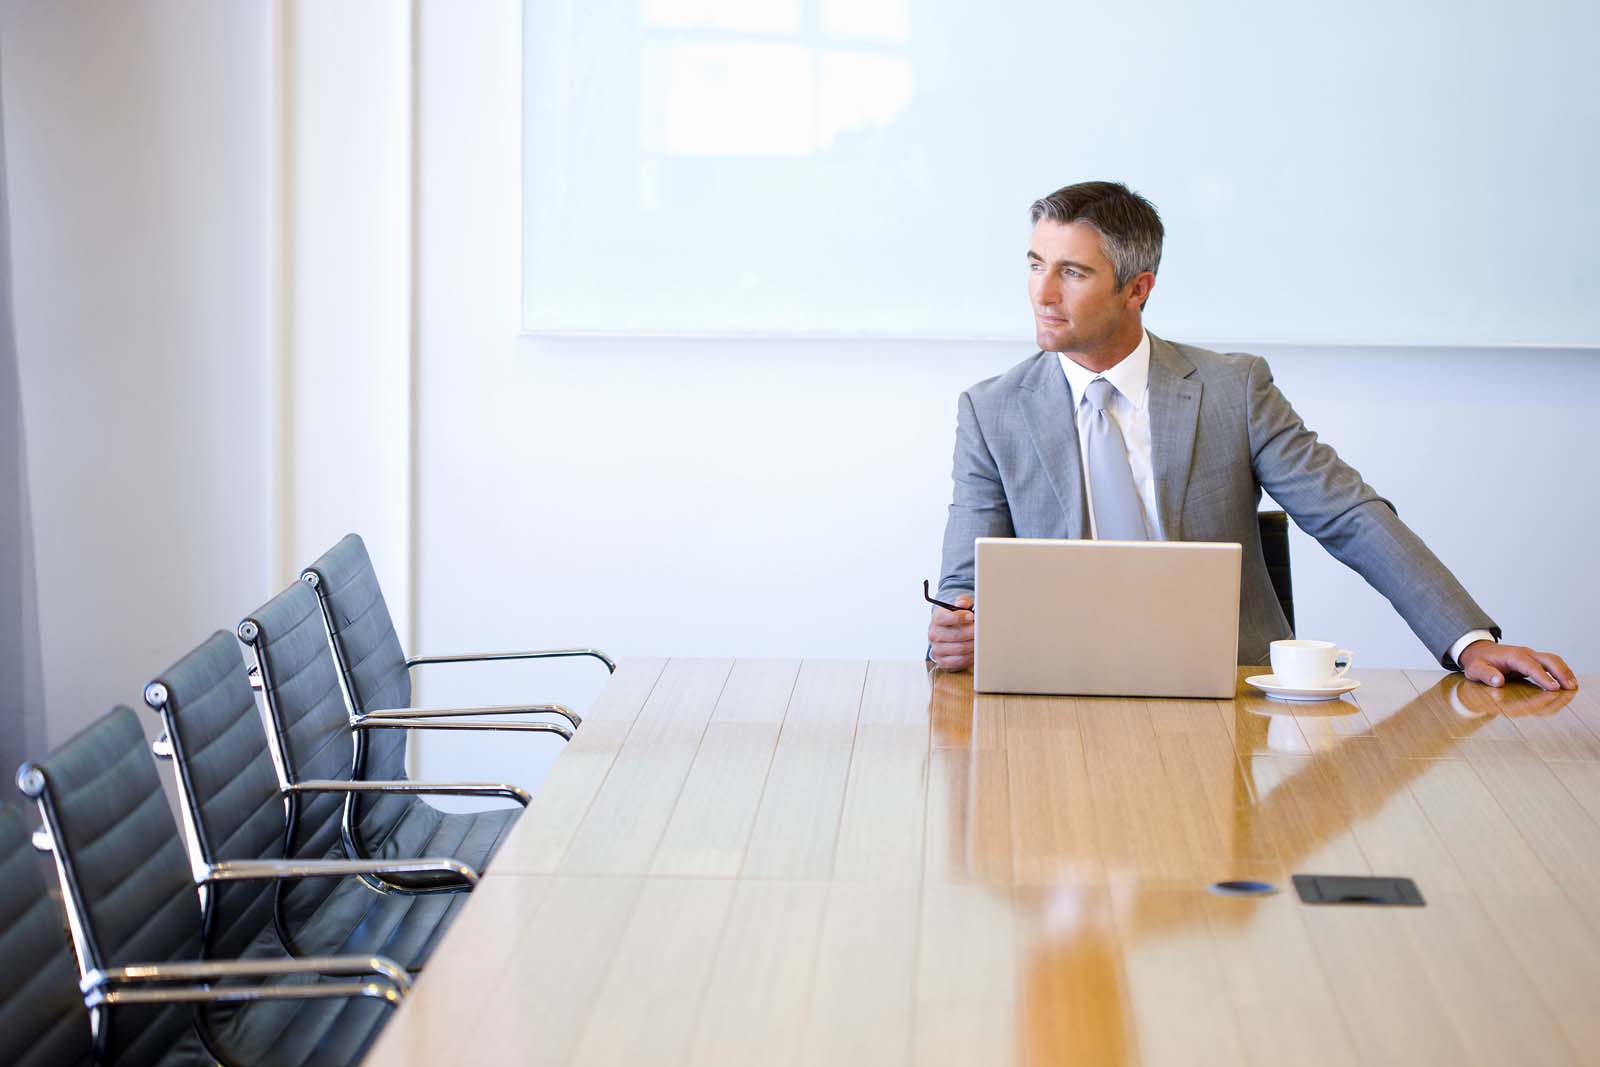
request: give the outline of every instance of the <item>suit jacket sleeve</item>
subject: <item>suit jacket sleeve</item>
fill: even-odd
[[[1375,492],[1358,473],[1308,429],[1274,383],[1266,360],[1252,356],[1248,387],[1248,422],[1252,463],[1259,484],[1285,508],[1299,526],[1386,597],[1418,637],[1447,669],[1458,669],[1448,655],[1451,645],[1470,630],[1487,629],[1498,639],[1500,631],[1446,567],[1398,517],[1391,503]]]
[[[973,594],[975,586],[974,540],[979,537],[1014,537],[1011,513],[998,467],[984,438],[970,394],[963,393],[958,402],[958,415],[952,473],[953,489],[943,544],[939,599],[950,599],[963,593]]]

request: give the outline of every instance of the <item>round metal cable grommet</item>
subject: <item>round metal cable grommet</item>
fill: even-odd
[[[1250,880],[1225,880],[1212,884],[1209,888],[1213,894],[1225,896],[1258,896],[1271,895],[1279,892],[1278,887],[1270,883]]]

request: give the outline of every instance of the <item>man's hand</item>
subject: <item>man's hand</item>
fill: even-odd
[[[935,606],[928,633],[931,659],[940,668],[953,671],[967,669],[973,664],[975,615],[969,610],[951,611]],[[952,601],[959,606],[967,609],[973,602],[971,597],[964,594]]]
[[[1575,690],[1578,686],[1576,676],[1559,655],[1534,650],[1523,646],[1505,645],[1490,641],[1480,640],[1469,645],[1459,655],[1459,663],[1466,678],[1495,687],[1503,686],[1508,672],[1522,675],[1548,692],[1558,689]]]

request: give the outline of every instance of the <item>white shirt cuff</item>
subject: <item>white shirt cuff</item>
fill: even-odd
[[[1494,635],[1489,631],[1480,629],[1471,631],[1459,638],[1451,647],[1449,651],[1449,659],[1459,666],[1461,653],[1471,644],[1480,640],[1495,641]]]

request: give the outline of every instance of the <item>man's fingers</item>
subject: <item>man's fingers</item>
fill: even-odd
[[[1552,653],[1535,651],[1533,655],[1550,674],[1560,683],[1563,688],[1576,689],[1578,685],[1576,675],[1559,655]]]
[[[974,633],[974,627],[970,622],[963,624],[958,622],[945,624],[935,622],[930,628],[930,638],[936,640],[940,638],[954,640],[958,639],[971,640]]]
[[[969,611],[952,612],[942,608],[936,608],[932,620],[934,625],[953,627],[970,628],[974,625],[975,616]]]
[[[1486,657],[1474,659],[1463,671],[1466,677],[1474,681],[1491,686],[1498,687],[1504,683],[1499,668],[1488,662]]]
[[[1497,661],[1497,665],[1505,670],[1520,673],[1544,690],[1553,690],[1561,687],[1561,683],[1548,672],[1545,667],[1530,649],[1520,646],[1503,646],[1497,650],[1500,654],[1491,658]]]
[[[957,640],[971,641],[974,630],[974,616],[969,612],[951,612],[944,609],[935,609],[935,614],[929,628],[929,640],[935,642]]]
[[[1505,683],[1505,674],[1513,672],[1522,675],[1545,691],[1578,688],[1577,676],[1559,655],[1535,650],[1524,646],[1492,644],[1478,641],[1462,652],[1462,668],[1466,677],[1497,688]]]
[[[952,611],[935,605],[929,627],[930,656],[935,665],[946,670],[963,670],[972,666],[974,643],[974,614],[969,610]],[[961,594],[950,602],[962,608],[970,608],[974,600],[969,594]]]
[[[933,662],[942,669],[953,670],[960,670],[971,666],[972,660],[972,652],[970,646],[963,651],[953,646],[942,648],[936,646],[932,653]]]
[[[933,644],[930,653],[931,657],[938,666],[950,669],[961,669],[971,665],[973,658],[973,646],[969,643]]]

